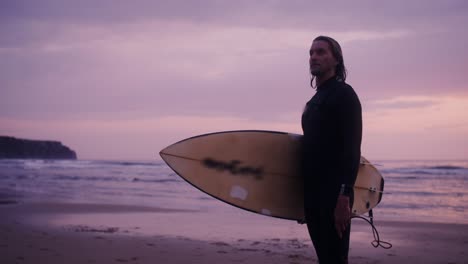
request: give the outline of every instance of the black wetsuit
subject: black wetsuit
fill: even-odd
[[[342,239],[339,238],[334,226],[334,211],[342,184],[346,185],[351,190],[349,194],[352,207],[353,198],[352,189],[356,178],[359,166],[361,152],[360,152],[362,133],[362,116],[361,105],[358,97],[351,86],[333,77],[319,86],[316,93],[307,104],[302,116],[303,140],[303,161],[302,166],[304,178],[304,202],[307,226],[318,257],[321,264],[332,263],[346,263],[349,249],[349,236],[350,228],[347,229]]]

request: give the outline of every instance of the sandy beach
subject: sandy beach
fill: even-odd
[[[311,243],[306,236],[296,237],[296,232],[306,233],[305,226],[284,221],[269,231],[258,226],[244,228],[228,223],[211,222],[205,214],[196,211],[163,209],[159,208],[115,205],[51,203],[31,203],[25,204],[6,201],[0,205],[0,263],[174,263],[318,263]],[[370,243],[372,239],[370,226],[359,220],[354,220],[351,239],[350,263],[468,263],[468,225],[434,223],[383,221],[376,223],[382,239],[393,244],[391,249],[374,248]],[[273,231],[275,230],[291,229],[282,233]],[[243,232],[254,234],[256,236],[246,236]]]

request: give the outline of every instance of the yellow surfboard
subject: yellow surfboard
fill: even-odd
[[[168,146],[160,152],[162,159],[180,176],[195,187],[215,198],[237,207],[256,213],[285,219],[304,220],[303,195],[303,179],[300,173],[300,153],[301,135],[282,132],[251,130],[243,130],[212,133],[189,138]],[[378,204],[382,197],[384,182],[383,178],[376,168],[361,156],[361,164],[354,189],[355,199],[352,211],[356,216],[367,212]]]

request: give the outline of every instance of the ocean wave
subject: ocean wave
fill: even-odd
[[[393,209],[425,209],[434,207],[433,205],[423,204],[418,204],[412,203],[414,204],[406,203],[380,203],[375,211],[376,213],[378,210],[378,208]]]
[[[123,161],[94,161],[95,164],[113,165],[118,166],[141,166],[158,167],[163,165],[163,163],[159,162],[141,162]]]
[[[55,169],[62,170],[90,168],[101,168],[106,167],[106,168],[118,166],[121,167],[161,167],[165,163],[157,161],[153,162],[129,161],[107,161],[85,160],[71,160],[37,159],[12,159],[10,160],[0,160],[0,166],[4,168],[29,169]]]
[[[16,175],[15,179],[18,180],[24,180],[32,178],[29,176],[31,175],[23,174],[18,174],[20,175]]]
[[[389,195],[398,196],[402,196],[423,197],[463,197],[465,193],[455,192],[446,192],[440,191],[436,192],[424,191],[405,191],[389,190]]]
[[[436,166],[428,167],[428,169],[441,170],[467,170],[468,168],[457,166],[452,166],[448,165],[446,166]]]
[[[148,179],[134,177],[134,178],[129,177],[105,176],[91,176],[69,175],[55,175],[51,177],[52,180],[63,181],[70,181],[103,182],[130,182],[139,183],[137,182],[146,183],[163,183],[180,182],[179,178],[170,178]],[[29,177],[22,175],[16,178],[18,179],[25,179]]]
[[[181,181],[175,178],[173,179],[147,179],[133,178],[132,182],[137,182],[154,183],[162,183],[175,182],[179,182]]]
[[[381,172],[382,174],[399,175],[419,175],[424,176],[429,175],[461,175],[468,176],[468,168],[463,167],[451,166],[434,166],[432,167],[409,168],[404,168],[382,169]]]
[[[398,177],[398,180],[420,180],[421,178],[422,177],[414,176],[401,176],[403,177]]]
[[[120,177],[108,176],[87,176],[69,175],[56,175],[51,177],[54,180],[61,180],[80,181],[96,181],[115,182],[119,182],[128,181],[128,179]]]

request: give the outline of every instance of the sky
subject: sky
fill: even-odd
[[[301,134],[300,117],[305,104],[315,92],[309,85],[308,52],[313,39],[319,35],[331,36],[341,44],[348,73],[347,81],[359,95],[363,109],[363,132],[362,155],[371,160],[398,159],[468,159],[468,88],[464,79],[468,74],[468,2],[451,0],[334,1],[287,0],[239,1],[206,0],[194,1],[167,0],[127,1],[123,0],[43,1],[1,0],[0,8],[0,134],[24,138],[60,141],[77,152],[79,159],[144,160],[160,159],[158,154],[161,149],[187,137],[217,131],[252,129],[283,131]]]

